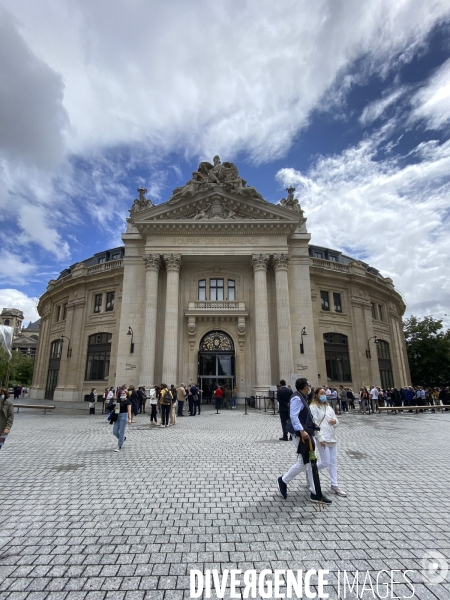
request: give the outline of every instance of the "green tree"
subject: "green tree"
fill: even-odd
[[[0,378],[2,382],[2,385],[5,385],[7,375],[8,363],[10,367],[9,386],[17,384],[22,385],[29,386],[31,385],[34,366],[34,359],[30,357],[26,357],[20,352],[13,351],[11,361],[7,361],[9,357],[6,351],[0,348]]]
[[[443,321],[435,319],[431,316],[420,318],[412,316],[403,322],[405,340],[411,375],[413,385],[436,386],[449,385],[450,381],[450,330],[443,330]]]

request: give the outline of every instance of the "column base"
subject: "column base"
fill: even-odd
[[[269,392],[270,384],[266,384],[268,385],[256,386],[254,387],[252,391],[252,395],[255,396],[264,396],[268,397],[269,396]]]
[[[26,398],[38,400],[43,400],[45,395],[45,391],[43,388],[37,387],[30,387]]]
[[[77,402],[83,401],[84,399],[82,392],[74,389],[60,388],[61,389],[56,388],[54,392],[53,399],[54,401]]]

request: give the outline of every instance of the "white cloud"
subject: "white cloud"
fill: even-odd
[[[33,322],[39,319],[39,316],[36,308],[38,301],[38,297],[29,297],[24,293],[16,289],[10,288],[3,289],[0,289],[0,310],[3,308],[14,308],[20,310],[24,313],[24,326],[26,321],[29,321]]]
[[[252,0],[246,3],[200,0],[195,3],[173,0],[169,5],[155,1],[137,0],[131,6],[122,0],[61,0],[57,5],[51,0],[36,3],[31,0],[2,0],[23,24],[23,32],[35,53],[64,78],[64,105],[73,126],[67,135],[69,148],[75,152],[105,145],[140,142],[166,151],[183,148],[189,154],[208,156],[220,151],[230,157],[242,151],[258,162],[272,159],[286,152],[299,130],[307,124],[310,112],[319,105],[322,97],[338,78],[345,83],[346,71],[356,59],[363,57],[369,71],[387,71],[401,51],[405,57],[411,49],[420,46],[433,25],[448,16],[450,9],[446,1],[411,0],[400,2],[374,0],[362,3],[356,0],[339,3],[323,0],[313,3],[296,0]]]
[[[33,242],[55,255],[57,259],[64,259],[70,256],[69,246],[67,242],[62,240],[61,237],[54,228],[49,227],[46,221],[45,213],[40,206],[26,204],[19,210],[19,226],[23,229],[23,233],[18,236],[18,242],[22,244]]]
[[[407,90],[405,87],[399,87],[389,94],[371,103],[365,107],[360,117],[360,123],[364,126],[373,122],[383,116],[386,112],[388,108],[394,104],[404,95]]]
[[[450,244],[448,234],[448,209],[450,205],[450,184],[448,177],[450,166],[450,142],[421,144],[416,150],[417,162],[405,165],[398,159],[375,160],[378,147],[385,142],[385,134],[379,133],[338,155],[319,159],[307,174],[289,168],[281,169],[276,176],[283,185],[296,184],[299,199],[308,219],[308,228],[312,234],[312,243],[343,250],[355,257],[361,257],[385,275],[392,277],[397,288],[405,295],[408,305],[408,314],[433,314],[437,317],[444,314],[450,304]]]
[[[411,115],[411,120],[418,119],[424,119],[430,129],[437,129],[450,122],[450,58],[441,66],[422,89],[418,91],[412,101],[414,109]]]
[[[31,262],[24,261],[21,257],[16,254],[3,249],[0,253],[0,282],[12,284],[25,284],[28,278],[36,272],[36,265]]]

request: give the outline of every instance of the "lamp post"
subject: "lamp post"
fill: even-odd
[[[366,358],[371,359],[370,342],[373,338],[374,339],[374,343],[377,344],[379,343],[377,336],[372,336],[374,337],[369,338],[367,344],[368,342],[368,346],[366,350]]]
[[[301,332],[301,336],[300,351],[301,354],[304,354],[304,346],[303,337],[306,336],[307,336],[306,329],[304,326]]]
[[[68,340],[67,358],[70,358],[72,354],[72,349],[70,347],[70,340],[67,336],[61,335],[61,339],[63,343],[64,342],[64,338]]]
[[[130,353],[134,353],[133,333],[133,331],[130,325],[127,334],[127,335],[131,335],[130,349]]]

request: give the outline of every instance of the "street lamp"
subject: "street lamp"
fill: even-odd
[[[131,327],[129,325],[129,331],[128,329],[127,335],[131,335],[130,352],[130,353],[134,353],[133,333],[133,331]]]
[[[300,351],[301,354],[304,354],[304,346],[303,337],[306,336],[307,336],[306,329],[304,326],[301,332],[301,336]]]
[[[374,339],[374,343],[377,344],[379,343],[377,336],[372,336],[374,337],[369,338],[368,343],[367,341],[368,345],[366,352],[366,358],[371,359],[370,342],[373,338]]]
[[[72,354],[72,350],[70,347],[70,340],[67,336],[61,335],[61,341],[64,342],[64,338],[68,340],[67,358],[70,358]]]

